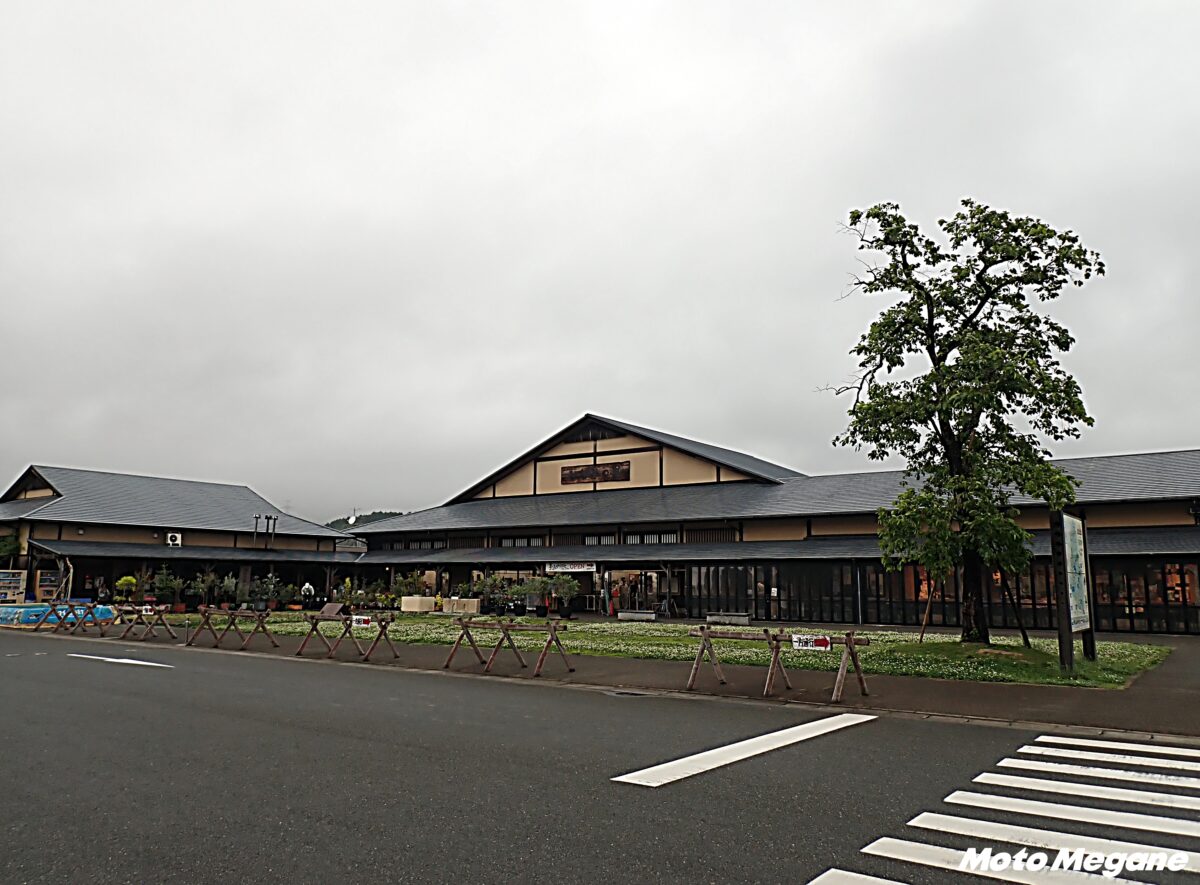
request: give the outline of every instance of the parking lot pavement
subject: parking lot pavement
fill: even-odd
[[[913,883],[946,882],[945,870],[898,856],[892,840],[965,847],[964,839],[907,823],[925,813],[1116,839],[1112,829],[1033,819],[1026,811],[944,802],[955,791],[1026,797],[1023,788],[971,782],[981,772],[1057,778],[1063,774],[1011,768],[1001,760],[1065,761],[1021,750],[1024,746],[1073,749],[1018,729],[883,717],[706,698],[691,699],[369,667],[327,666],[273,657],[184,652],[146,646],[0,633],[0,739],[8,749],[0,805],[8,837],[0,858],[0,882],[137,882],[320,881],[377,878],[394,881],[719,882],[808,881],[831,869]],[[1105,797],[1061,794],[1050,801],[1108,807]],[[1155,808],[1148,811],[1190,820],[1192,810]]]

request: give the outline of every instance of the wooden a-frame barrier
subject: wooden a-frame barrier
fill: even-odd
[[[771,654],[763,694],[764,698],[771,695],[777,676],[782,678],[787,689],[792,688],[782,657],[783,645],[791,642],[791,635],[781,630],[774,632],[764,627],[760,634],[723,630],[714,630],[707,626],[699,626],[691,629],[688,634],[701,640],[689,677],[686,689],[691,691],[696,683],[703,659],[707,656],[720,684],[728,684],[711,640],[715,639],[752,641],[766,641]],[[843,652],[836,678],[831,701],[838,704],[842,699],[845,679],[850,663],[854,668],[861,694],[865,697],[869,695],[856,648],[870,644],[870,639],[857,637],[854,630],[843,635],[826,637],[831,646],[843,645]]]
[[[460,628],[460,632],[443,667],[448,668],[465,638],[480,663],[485,665],[483,673],[490,671],[502,647],[507,643],[523,669],[528,666],[512,637],[512,632],[546,632],[547,637],[536,662],[533,676],[540,676],[545,662],[552,645],[556,647],[569,673],[575,670],[557,634],[568,629],[568,625],[551,620],[541,624],[517,624],[511,621],[476,622],[469,618],[458,618],[454,621]],[[498,630],[501,634],[486,662],[472,634],[471,630]]]
[[[255,611],[248,609],[221,609],[211,606],[200,606],[201,622],[186,644],[191,647],[200,637],[201,633],[207,630],[212,636],[215,642],[214,647],[219,648],[226,635],[232,630],[242,641],[240,649],[245,650],[255,635],[259,633],[263,634],[276,648],[280,647],[267,624],[271,611]],[[218,634],[211,620],[215,616],[227,617],[223,630]],[[252,628],[248,633],[243,633],[238,623],[239,619],[254,621]]]

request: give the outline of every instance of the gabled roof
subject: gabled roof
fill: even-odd
[[[355,530],[357,535],[392,532],[476,530],[507,528],[648,523],[682,521],[867,514],[891,504],[904,487],[904,471],[873,471],[854,473],[796,477],[769,484],[746,482],[614,490],[599,494],[564,494],[471,500],[394,517]],[[1060,459],[1053,462],[1080,481],[1076,501],[1089,504],[1200,498],[1200,450]],[[1016,496],[1012,502],[1019,506],[1035,506],[1042,502]]]
[[[624,434],[637,436],[726,467],[762,481],[774,483],[804,475],[790,468],[737,451],[590,413],[586,413],[578,419],[545,439],[529,450],[508,462],[451,499],[446,504],[451,504],[472,499],[476,494],[503,477],[527,461],[552,448],[568,435],[590,423]]]
[[[3,497],[10,497],[18,485],[31,474],[40,478],[57,492],[55,496],[20,500],[7,500],[0,504],[0,515],[9,509],[25,510],[18,515],[28,520],[157,527],[179,529],[253,532],[255,526],[254,515],[279,515],[275,534],[332,537],[348,537],[343,533],[285,513],[247,486],[41,465],[33,465],[20,477]],[[260,520],[258,528],[262,532],[266,524]]]

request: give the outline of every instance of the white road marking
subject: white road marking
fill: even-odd
[[[1036,738],[1036,742],[1043,743],[1050,743],[1089,747],[1101,749],[1129,750],[1163,755],[1176,756],[1200,759],[1200,749],[1166,746],[1153,743],[1140,743],[1069,737],[1065,736],[1043,735]]]
[[[1074,850],[1082,848],[1089,852],[1105,854],[1142,852],[1149,853],[1164,853],[1169,856],[1176,853],[1185,853],[1189,859],[1184,869],[1193,873],[1200,872],[1200,859],[1196,854],[1167,848],[1060,832],[1003,824],[985,820],[964,818],[934,813],[921,813],[907,823],[911,826],[966,836],[976,839],[986,839],[1051,850]]]
[[[173,669],[173,665],[169,665],[158,663],[125,658],[114,658],[70,653],[66,656],[78,658],[113,663],[134,665]]]
[[[1075,806],[965,791],[955,791],[945,798],[944,802],[1000,811],[1074,821],[1099,825],[1158,832],[1200,838],[1200,822],[1148,815],[1119,812],[1096,808]]]
[[[835,868],[831,868],[810,881],[807,885],[906,885],[895,880],[885,879],[868,875],[847,871]]]
[[[1006,758],[997,764],[1001,767],[1104,779],[1118,780],[1194,789],[1200,789],[1200,778],[1156,772],[1130,771],[1129,770],[1077,765],[1016,758]]]
[[[862,849],[864,853],[960,873],[960,864],[966,852],[961,850],[885,837],[876,840]],[[962,871],[977,876],[1032,885],[1071,885],[1090,880],[1109,883],[1128,883],[1128,880],[1063,870],[1018,871],[1011,869],[1001,871],[976,870]]]
[[[1097,785],[1037,778],[1022,777],[996,773],[983,773],[974,778],[974,782],[1039,792],[1056,793],[1105,800],[1143,804],[1196,811],[1200,811],[1200,797],[1150,791],[1137,790]]]
[[[1024,745],[1016,752],[1045,756],[1093,761],[1109,762],[1119,764],[1193,771],[1200,771],[1200,762],[1192,762],[1176,759],[1172,759],[1134,756],[1051,747]]]
[[[846,713],[837,715],[748,739],[612,778],[613,781],[651,787],[657,787],[821,735],[872,720],[876,716]]]

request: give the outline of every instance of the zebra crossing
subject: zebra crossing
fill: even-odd
[[[974,777],[970,787],[953,791],[943,798],[945,809],[923,811],[907,822],[903,839],[884,835],[860,849],[863,855],[893,862],[887,869],[908,869],[921,882],[976,881],[981,878],[1020,883],[1067,883],[1176,882],[1200,872],[1200,775],[1200,748],[1172,744],[1169,735],[1141,741],[1088,738],[1063,735],[1041,735]],[[1148,869],[1136,860],[1118,868],[1056,868],[1052,861],[1061,852],[1081,852],[1110,859],[1154,856],[1171,858],[1170,868]],[[905,885],[905,881],[834,867],[813,878],[808,885]],[[1045,853],[1052,863],[1037,869],[1017,863],[979,864],[963,869],[964,859],[971,860],[986,849],[1009,856],[1019,851]]]

